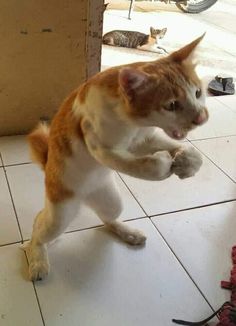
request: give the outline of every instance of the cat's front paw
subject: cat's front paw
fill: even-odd
[[[172,157],[168,151],[159,151],[145,158],[142,158],[142,168],[145,172],[148,175],[145,175],[145,179],[154,180],[159,181],[157,180],[162,180],[167,178],[173,173],[171,170],[172,165],[173,161]]]
[[[175,155],[172,166],[172,171],[181,179],[182,179],[194,176],[195,174],[200,168],[202,164],[202,159],[200,153],[193,147],[189,147],[187,148],[183,148],[178,151]]]

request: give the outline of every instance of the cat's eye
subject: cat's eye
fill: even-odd
[[[202,92],[200,88],[198,89],[197,89],[195,94],[196,96],[196,98],[200,98],[202,94]]]
[[[176,111],[178,109],[179,105],[180,104],[176,101],[173,101],[171,102],[166,106],[165,107],[166,110],[171,111]]]

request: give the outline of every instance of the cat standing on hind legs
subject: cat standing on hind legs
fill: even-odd
[[[192,177],[199,169],[202,162],[198,151],[177,141],[185,137],[189,131],[207,121],[208,116],[201,84],[194,70],[195,66],[191,61],[192,53],[203,36],[167,57],[151,62],[141,62],[112,68],[97,74],[79,87],[64,102],[49,127],[41,125],[28,136],[33,156],[45,172],[45,208],[36,216],[31,239],[26,248],[29,264],[30,280],[41,280],[49,273],[49,262],[47,252],[47,244],[61,234],[76,215],[82,202],[94,210],[107,227],[123,240],[133,245],[143,244],[146,238],[140,231],[132,229],[125,223],[118,221],[122,208],[119,191],[115,182],[112,169],[142,179],[156,181],[165,179],[174,173],[181,178]]]

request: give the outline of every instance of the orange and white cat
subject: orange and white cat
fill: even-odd
[[[202,36],[186,46],[166,57],[156,61],[135,63],[112,68],[97,74],[83,84],[65,100],[52,122],[50,128],[42,124],[28,136],[34,158],[41,166],[45,172],[45,206],[35,219],[31,241],[25,246],[29,261],[29,274],[31,280],[41,280],[49,273],[49,264],[46,245],[63,232],[76,215],[82,202],[92,208],[108,228],[129,244],[136,245],[144,244],[146,237],[139,231],[131,228],[118,220],[122,210],[122,205],[113,170],[146,180],[159,181],[175,174],[181,178],[192,177],[199,169],[202,162],[199,152],[192,147],[177,141],[185,137],[190,130],[208,120],[208,114],[205,105],[205,98],[201,83],[194,70],[195,67],[191,60],[193,51],[202,38]]]

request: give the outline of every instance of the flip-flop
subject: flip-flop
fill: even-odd
[[[208,85],[208,91],[214,95],[232,95],[235,93],[235,89],[232,77],[222,77],[217,75],[214,80],[212,80]]]

